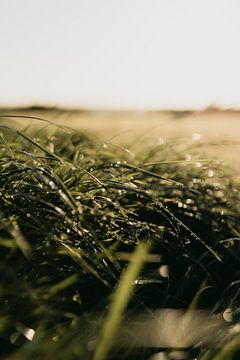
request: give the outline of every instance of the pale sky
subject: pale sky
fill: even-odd
[[[226,107],[240,107],[240,0],[0,0],[0,106],[41,104],[73,107],[158,109],[163,108],[199,108],[214,104]]]

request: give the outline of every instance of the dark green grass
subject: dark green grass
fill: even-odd
[[[240,264],[239,260],[240,220],[239,188],[230,170],[216,161],[203,159],[203,149],[186,146],[179,139],[175,144],[157,146],[145,145],[137,146],[137,142],[129,149],[89,137],[76,131],[57,129],[54,133],[43,129],[26,128],[22,131],[2,124],[0,150],[0,246],[1,268],[0,292],[1,308],[0,323],[1,359],[66,359],[148,358],[156,350],[137,349],[130,345],[121,350],[121,345],[116,340],[123,318],[132,314],[168,308],[175,309],[206,309],[211,315],[220,314],[227,308],[237,309],[239,305]],[[224,331],[221,346],[228,353],[222,356],[219,347],[206,348],[198,345],[194,350],[199,359],[222,359],[238,349],[240,341],[232,334],[233,345]],[[169,272],[162,277],[159,273],[160,265],[167,265]],[[33,334],[31,328],[35,331],[32,342],[28,338]]]

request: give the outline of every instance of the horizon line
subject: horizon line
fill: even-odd
[[[240,112],[240,106],[222,106],[218,104],[210,104],[206,106],[192,107],[145,107],[125,107],[95,106],[72,106],[56,104],[51,104],[31,103],[20,105],[0,104],[0,111],[4,110],[23,111],[52,111],[57,110],[61,111],[92,112],[176,112],[193,112],[216,111],[227,111]]]

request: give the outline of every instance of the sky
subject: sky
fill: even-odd
[[[240,108],[240,0],[40,0],[0,0],[0,106],[16,106],[41,105],[92,108],[147,109],[176,108],[201,108],[211,105]]]

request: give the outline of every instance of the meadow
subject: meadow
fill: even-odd
[[[1,110],[0,115],[0,203],[0,266],[1,270],[0,289],[0,358],[13,360],[46,359],[147,359],[152,360],[181,359],[218,360],[239,358],[240,342],[240,261],[240,200],[238,159],[239,155],[240,113],[211,110],[203,112],[154,112],[150,113],[74,112],[34,109],[17,111]]]

